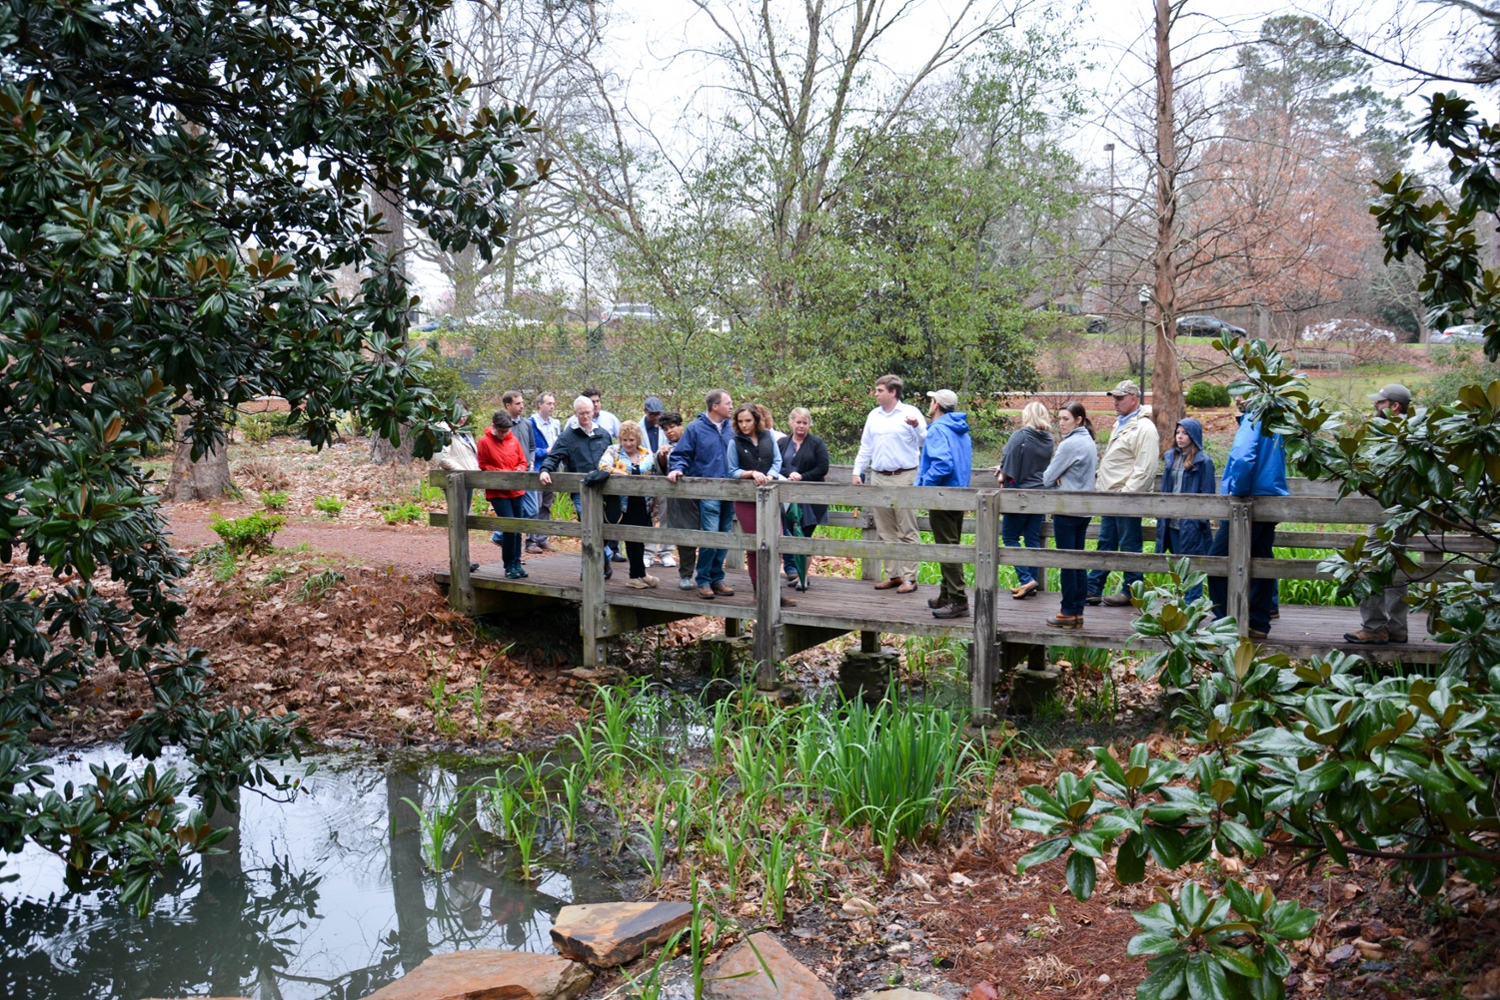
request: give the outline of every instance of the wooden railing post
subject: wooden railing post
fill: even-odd
[[[779,685],[778,657],[781,631],[779,545],[781,518],[778,486],[774,482],[758,487],[756,493],[756,527],[754,557],[757,561],[756,624],[753,640],[757,688],[770,691]]]
[[[470,574],[470,557],[468,528],[467,524],[469,513],[466,501],[465,476],[464,471],[449,471],[445,483],[445,495],[448,517],[448,538],[450,554],[449,605],[455,610],[467,614],[472,612],[474,605],[474,595]]]
[[[600,667],[600,646],[598,636],[601,630],[601,618],[606,606],[603,571],[603,520],[604,496],[601,487],[583,485],[580,492],[582,508],[579,513],[583,531],[581,545],[582,599],[580,611],[580,629],[582,641],[584,667]]]
[[[999,547],[998,517],[999,499],[998,490],[979,491],[977,499],[975,542],[975,580],[971,669],[971,689],[973,721],[981,725],[991,723],[993,714],[993,692],[997,674],[998,649],[996,619],[996,600]]]
[[[879,541],[879,534],[874,524],[873,514],[867,510],[861,509],[860,513],[861,527],[861,538],[865,541]],[[881,571],[882,559],[864,558],[861,561],[861,580],[870,581],[879,581],[881,577]]]
[[[1251,580],[1251,539],[1254,513],[1253,502],[1250,498],[1235,498],[1230,500],[1228,550],[1229,572],[1227,579],[1227,593],[1226,610],[1228,615],[1235,618],[1240,636],[1247,636],[1249,629],[1249,595]]]

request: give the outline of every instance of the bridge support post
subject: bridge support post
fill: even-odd
[[[998,582],[999,535],[998,531],[999,491],[985,490],[978,493],[977,500],[975,542],[975,581],[971,667],[971,691],[973,722],[982,726],[992,721],[994,687],[997,675],[999,647],[996,623],[996,593]]]
[[[600,645],[601,621],[606,604],[604,589],[603,564],[604,541],[602,536],[604,498],[601,488],[584,485],[580,490],[581,508],[579,512],[582,527],[581,548],[582,599],[580,610],[580,630],[582,641],[584,666],[592,668],[601,666]]]
[[[1253,529],[1253,500],[1235,498],[1230,501],[1228,549],[1229,573],[1227,580],[1227,593],[1226,610],[1237,622],[1239,635],[1243,637],[1249,634],[1249,595],[1251,580],[1251,537]]]
[[[465,474],[462,470],[448,473],[445,483],[445,498],[448,516],[448,537],[450,558],[449,603],[454,610],[467,614],[473,614],[475,604],[469,566],[470,562],[467,497],[464,484]]]
[[[874,527],[873,513],[862,509],[859,514],[861,525],[861,537],[863,541],[876,542],[880,541],[878,530]],[[861,580],[872,581],[880,581],[882,560],[871,558],[861,558]],[[878,649],[878,639],[876,644]]]
[[[780,599],[781,580],[779,546],[781,516],[778,486],[774,482],[756,488],[756,517],[757,523],[754,556],[757,570],[756,605],[756,624],[753,639],[757,687],[765,691],[779,687],[778,659],[781,624]]]

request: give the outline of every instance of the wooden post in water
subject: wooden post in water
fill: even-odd
[[[1249,594],[1251,579],[1251,539],[1254,513],[1252,500],[1248,498],[1233,498],[1230,502],[1228,550],[1229,569],[1226,606],[1227,614],[1235,618],[1240,636],[1247,636],[1249,629]]]
[[[779,546],[781,517],[778,487],[772,482],[758,487],[756,493],[756,516],[755,553],[757,574],[756,605],[756,623],[753,641],[757,687],[763,690],[775,689],[779,684],[778,655],[781,628]]]
[[[975,579],[971,668],[971,689],[973,720],[976,724],[989,724],[993,714],[993,692],[997,674],[999,648],[996,624],[996,602],[999,538],[998,528],[999,492],[995,490],[983,490],[977,496],[975,543]]]
[[[605,609],[603,549],[604,543],[602,536],[604,497],[601,487],[583,485],[580,491],[581,506],[580,519],[582,527],[581,547],[582,599],[580,611],[580,629],[582,640],[584,666],[592,668],[600,666],[600,619]]]
[[[469,541],[467,521],[469,514],[466,501],[465,476],[464,471],[449,471],[445,483],[445,495],[448,517],[448,538],[450,554],[449,605],[455,610],[467,614],[471,614],[474,606],[474,594],[469,570],[470,560]]]

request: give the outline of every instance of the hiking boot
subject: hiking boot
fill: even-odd
[[[693,578],[689,577],[680,577],[678,585],[679,589],[686,591],[698,588]]]
[[[1409,640],[1408,635],[1402,634],[1389,633],[1388,636],[1389,642],[1393,644],[1406,644]]]
[[[1101,604],[1103,600],[1101,595],[1090,594],[1085,597],[1085,604],[1091,606],[1097,606]]]
[[[952,619],[968,617],[970,613],[968,602],[958,603],[950,602],[932,611],[933,617],[937,619]]]
[[[951,603],[947,596],[940,594],[927,600],[927,606],[934,610],[942,608]]]
[[[1132,602],[1130,597],[1126,594],[1122,592],[1120,593],[1113,593],[1102,598],[1102,603],[1107,606],[1118,607],[1131,606]]]
[[[794,599],[790,598],[783,594],[779,596],[780,607],[795,607],[799,603]]]
[[[1045,626],[1068,630],[1080,630],[1083,626],[1083,615],[1068,615],[1059,613],[1052,617],[1045,620]]]
[[[721,583],[713,583],[711,588],[714,594],[721,596],[733,596],[735,592],[732,588],[725,584]]]
[[[1390,640],[1388,633],[1383,630],[1372,631],[1361,629],[1355,632],[1345,633],[1344,638],[1347,643],[1361,645],[1387,645]]]
[[[699,598],[706,600],[711,600],[715,599],[715,593],[711,586],[699,587],[697,591]]]

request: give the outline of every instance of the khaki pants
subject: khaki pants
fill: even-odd
[[[873,510],[874,523],[880,540],[886,542],[919,543],[920,537],[917,527],[916,510],[909,508],[893,508],[881,504]],[[916,469],[895,473],[867,472],[866,479],[871,485],[882,487],[911,486],[915,484],[917,476]],[[917,583],[919,564],[915,561],[897,563],[887,559],[883,564],[885,578],[901,578],[912,583]]]

